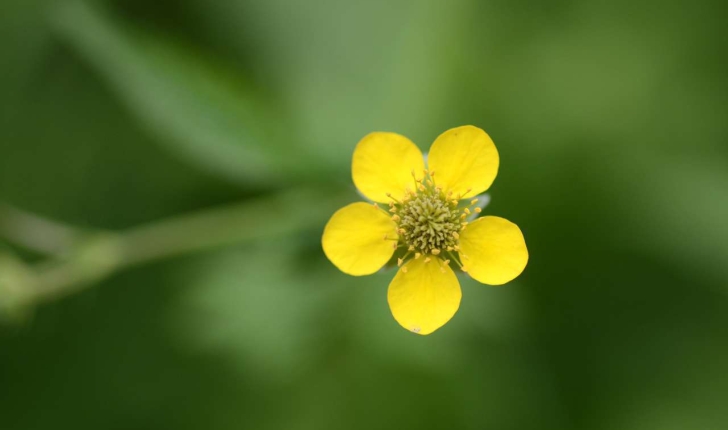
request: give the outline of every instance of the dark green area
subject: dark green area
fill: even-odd
[[[424,151],[439,133],[457,125],[476,124],[494,137],[502,162],[485,213],[507,217],[522,228],[532,257],[523,275],[504,287],[488,287],[462,277],[463,301],[455,319],[429,337],[415,336],[396,325],[386,304],[386,289],[394,271],[356,279],[338,272],[319,249],[325,217],[314,227],[140,266],[119,273],[82,292],[38,307],[30,315],[0,322],[0,429],[466,429],[651,430],[716,429],[728,426],[728,145],[725,5],[719,1],[383,1],[95,1],[5,0],[0,7],[0,201],[78,227],[118,230],[198,210],[249,201],[302,186],[344,197],[339,205],[359,200],[349,174],[353,145],[369,131],[386,130],[409,135]],[[0,256],[19,255],[31,262],[39,257],[0,239]],[[318,202],[288,207],[291,220],[304,215]]]

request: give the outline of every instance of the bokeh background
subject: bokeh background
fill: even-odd
[[[726,78],[724,1],[510,1],[158,0],[95,1],[3,0],[0,6],[0,308],[0,429],[399,429],[718,429],[728,427],[728,82]],[[455,319],[429,337],[416,336],[400,328],[389,313],[385,293],[393,271],[356,279],[339,273],[319,249],[322,227],[336,208],[359,199],[350,179],[351,152],[359,139],[372,130],[396,131],[412,138],[423,150],[445,129],[466,124],[481,126],[493,137],[502,159],[486,213],[509,218],[522,228],[532,257],[523,275],[504,287],[487,287],[462,277],[463,301]],[[61,292],[23,301],[24,292],[46,288]]]

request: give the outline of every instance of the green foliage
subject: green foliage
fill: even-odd
[[[132,114],[173,151],[180,154],[191,161],[231,179],[241,181],[280,181],[292,173],[290,160],[300,159],[301,155],[292,153],[291,158],[274,156],[281,150],[266,139],[266,127],[280,126],[281,121],[273,118],[262,100],[258,100],[244,80],[203,57],[152,34],[125,30],[83,3],[73,3],[59,8],[52,18],[60,36],[71,44],[90,64],[96,68]],[[284,148],[290,153],[294,148]]]
[[[341,429],[397,428],[532,429],[664,429],[723,428],[728,421],[724,400],[728,387],[728,223],[725,79],[723,3],[713,0],[650,2],[369,1],[78,1],[9,0],[0,5],[0,399],[0,429],[80,428]],[[447,326],[427,338],[409,334],[392,319],[385,297],[392,272],[354,278],[338,272],[321,254],[320,235],[328,216],[339,206],[359,199],[350,181],[350,157],[358,138],[377,129],[409,135],[424,150],[442,130],[472,122],[493,136],[503,162],[486,211],[514,220],[523,230],[532,257],[523,275],[509,285],[491,288],[462,277],[463,299],[460,311]],[[60,253],[51,230],[31,228],[23,245],[18,224],[3,217],[2,202],[59,223],[87,239]],[[72,284],[73,290],[30,308],[18,305],[27,292],[50,281]]]

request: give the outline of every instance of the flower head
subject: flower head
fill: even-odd
[[[470,221],[480,213],[477,196],[488,189],[496,177],[499,165],[498,153],[490,137],[482,130],[473,126],[463,126],[448,130],[439,136],[431,146],[426,167],[424,158],[417,146],[405,137],[394,133],[376,132],[365,136],[358,144],[353,154],[352,173],[354,184],[372,203],[353,203],[336,212],[325,227],[322,244],[325,254],[333,264],[345,273],[356,276],[373,274],[395,257],[399,270],[388,288],[388,302],[395,320],[406,329],[419,334],[429,334],[444,325],[458,310],[462,294],[454,269],[465,272],[481,283],[499,285],[509,282],[523,272],[528,260],[528,253],[522,233],[516,225],[502,218],[487,216]]]

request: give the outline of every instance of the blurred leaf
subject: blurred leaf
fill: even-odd
[[[379,130],[394,131],[407,135],[425,150],[439,133],[453,124],[442,116],[449,114],[447,100],[457,101],[460,95],[449,92],[454,68],[466,57],[459,48],[466,36],[465,27],[461,25],[472,9],[470,1],[396,1],[344,2],[329,0],[310,2],[293,2],[285,0],[271,0],[263,2],[226,2],[198,3],[192,6],[211,31],[226,38],[219,43],[231,44],[243,54],[250,55],[252,45],[258,75],[266,76],[281,93],[290,108],[302,140],[320,155],[320,166],[343,171],[349,168],[352,149],[358,140],[369,132]]]
[[[271,143],[269,128],[278,125],[270,110],[241,78],[189,50],[166,41],[161,36],[139,31],[129,31],[82,2],[65,3],[52,18],[58,33],[98,70],[133,115],[174,152],[207,169],[239,182],[278,182],[285,178],[289,167],[302,160],[294,154],[281,155]]]
[[[144,222],[223,203],[241,198],[241,186],[217,178],[205,171],[191,168],[178,157],[173,157],[140,129],[93,71],[68,49],[51,42],[48,47],[32,55],[39,60],[22,66],[28,69],[21,79],[9,83],[16,90],[2,93],[0,120],[0,198],[28,210],[76,225],[118,229]],[[20,44],[15,49],[35,49],[27,44]]]

